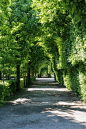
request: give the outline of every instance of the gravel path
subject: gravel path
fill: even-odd
[[[60,86],[56,81],[55,83],[52,77],[51,79],[45,78],[37,79],[33,85],[28,88],[23,89],[23,91],[19,93],[16,93],[16,94],[13,100],[8,102],[7,104],[0,108],[0,129],[86,129],[86,103],[82,102],[73,92],[68,90],[64,87]]]

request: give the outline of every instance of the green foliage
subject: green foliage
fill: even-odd
[[[0,84],[0,100],[3,100],[4,98],[4,86]]]
[[[0,100],[4,100],[11,95],[16,91],[16,81],[12,80],[8,81],[6,81],[2,84],[0,84]]]
[[[36,79],[35,75],[34,77],[30,77],[30,81],[31,83],[36,80]]]
[[[72,90],[72,82],[71,80],[72,76],[72,72],[71,74],[70,70],[64,70],[63,73],[64,85],[70,90]]]
[[[32,77],[30,77],[29,84],[33,84],[31,83],[36,80],[36,77],[34,76]],[[25,86],[28,87],[28,86],[29,85]],[[27,78],[26,81],[27,83]]]
[[[66,70],[65,69],[63,73],[64,85],[70,90],[72,90],[78,95],[82,94],[81,93],[80,85],[79,80],[78,76],[79,78],[79,73],[77,68],[76,67],[71,69]]]
[[[85,41],[84,39],[83,41],[83,38],[79,36],[76,36],[76,38],[72,44],[71,56],[70,54],[69,58],[69,62],[70,61],[72,65],[74,65],[78,64],[82,62],[85,63],[86,61],[85,62],[86,58],[86,51],[84,47]]]
[[[30,70],[36,73],[40,73],[41,69],[45,66],[45,64],[48,66],[52,65],[52,68],[49,68],[49,73],[54,72],[56,80],[62,84],[63,86],[63,84],[69,89],[73,90],[78,95],[82,97],[85,102],[86,100],[86,45],[86,16],[85,11],[86,13],[85,1],[77,0],[73,1],[69,0],[40,0],[42,1],[36,0],[0,0],[0,69],[4,68],[4,71],[0,70],[6,75],[7,72],[10,67],[11,71],[13,67],[15,72],[16,65],[20,65],[21,70],[23,67],[22,73],[27,76],[26,74],[26,70],[28,66],[28,63],[31,62],[29,66]],[[15,92],[16,88],[16,82],[10,81],[0,85],[1,98],[2,100],[7,96],[5,95],[9,96],[10,94]],[[22,89],[24,84],[23,80],[20,80],[20,86]],[[34,77],[35,78],[31,78],[31,82],[36,78]]]
[[[85,69],[86,69],[84,65],[81,64],[82,65],[79,65],[77,69],[77,67],[73,67],[75,68],[73,69],[64,70],[63,74],[64,84],[68,89],[72,90],[86,102],[86,74]]]
[[[16,80],[10,80],[9,83],[9,88],[13,94],[16,90]]]
[[[35,72],[35,71],[38,72],[37,69],[38,68],[41,63],[42,65],[43,60],[44,62],[45,57],[44,52],[44,48],[43,47],[39,45],[37,41],[34,41],[36,42],[32,42],[34,43],[32,47],[30,48],[31,50],[29,53],[31,58],[30,59],[31,65],[30,66],[31,70]]]
[[[20,78],[20,87],[21,89],[24,88],[24,79],[22,78]]]
[[[80,92],[82,93],[80,94],[82,98],[86,103],[86,66],[81,65],[79,69],[79,80],[81,91]]]
[[[80,94],[85,102],[86,96],[86,73],[81,70],[82,69],[81,66],[83,66],[85,71],[86,69],[85,67],[84,67],[86,64],[86,32],[85,30],[86,26],[85,21],[86,23],[85,12],[86,12],[85,1],[81,1],[61,0],[58,1],[54,0],[49,0],[45,1],[33,0],[33,6],[35,11],[36,9],[37,13],[37,17],[42,24],[42,31],[44,32],[43,35],[44,35],[43,38],[42,38],[45,43],[44,44],[47,48],[47,55],[49,56],[50,60],[52,63],[53,69],[55,76],[56,80],[62,84],[63,85],[64,84],[68,89],[72,90],[77,93],[76,94],[80,96]]]
[[[1,80],[0,83],[0,101],[6,100],[10,98],[11,95],[14,95],[12,94],[16,92],[16,80],[8,80],[10,81],[5,81],[3,84]],[[20,88],[22,89],[24,86],[24,81],[22,77],[20,80]]]

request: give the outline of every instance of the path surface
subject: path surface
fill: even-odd
[[[53,78],[49,79],[43,78],[45,79],[37,79],[31,87],[29,88],[24,89],[22,92],[16,94],[14,100],[8,102],[7,104],[0,108],[0,129],[86,129],[86,103],[81,102],[77,96],[72,92],[68,90],[64,87],[62,87],[57,83],[54,82]]]

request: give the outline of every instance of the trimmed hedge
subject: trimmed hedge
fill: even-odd
[[[78,79],[79,74],[77,68],[73,69],[69,69],[65,72],[67,73],[63,72],[63,76],[64,84],[69,90],[73,90],[77,95],[80,95],[80,91],[82,90],[80,90],[79,77]]]
[[[59,84],[62,84],[68,88],[70,90],[74,91],[77,95],[78,96],[85,102],[86,102],[86,66],[82,65],[77,66],[79,65],[76,66],[69,69],[61,70],[63,71],[62,73],[60,69],[57,75],[58,77],[57,76],[58,80],[57,81],[61,83]]]
[[[83,66],[79,68],[79,80],[81,91],[78,91],[82,93],[80,94],[82,98],[82,101],[83,99],[86,103],[86,66]]]

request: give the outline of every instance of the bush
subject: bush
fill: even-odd
[[[85,66],[81,64],[81,65],[78,66],[77,64],[77,67],[74,68],[74,66],[72,69],[64,70],[63,74],[64,84],[69,90],[73,90],[79,97],[81,97],[84,102],[86,102],[86,66]]]
[[[0,85],[0,100],[3,100],[4,98],[4,87],[1,83]]]
[[[86,101],[86,66],[84,67],[85,66],[81,66],[79,70],[79,80],[81,91],[78,92],[81,92],[82,101],[83,99],[85,103]]]
[[[35,75],[34,77],[30,77],[30,81],[31,83],[36,80],[36,79]]]
[[[20,89],[24,88],[24,79],[22,78],[20,78]]]
[[[10,80],[9,82],[9,86],[11,93],[14,93],[16,90],[16,80]]]
[[[65,73],[65,70],[63,73],[64,85],[70,90],[72,90],[78,95],[82,94],[79,92],[81,91],[80,87],[79,78],[78,79],[79,74],[78,70],[75,66],[75,68],[68,69]]]
[[[8,81],[7,81],[2,84],[0,84],[0,100],[4,100],[16,91],[16,81],[12,80]]]
[[[0,100],[4,100],[6,97],[10,95],[10,89],[8,83],[3,83],[5,84],[0,84]]]
[[[72,78],[69,68],[68,70],[64,70],[63,72],[63,76],[64,84],[69,90],[72,90],[72,82],[71,78]]]
[[[0,85],[0,101],[6,100],[6,99],[14,93],[16,92],[16,80],[11,80],[7,81],[3,82],[5,83],[1,83],[3,81],[0,81],[1,84]],[[22,79],[20,79],[20,88],[21,90],[24,86],[24,80]],[[33,79],[34,81],[34,78]]]
[[[56,81],[57,81],[62,85],[64,85],[63,76],[63,70],[58,70],[56,71],[55,72],[55,77]]]

